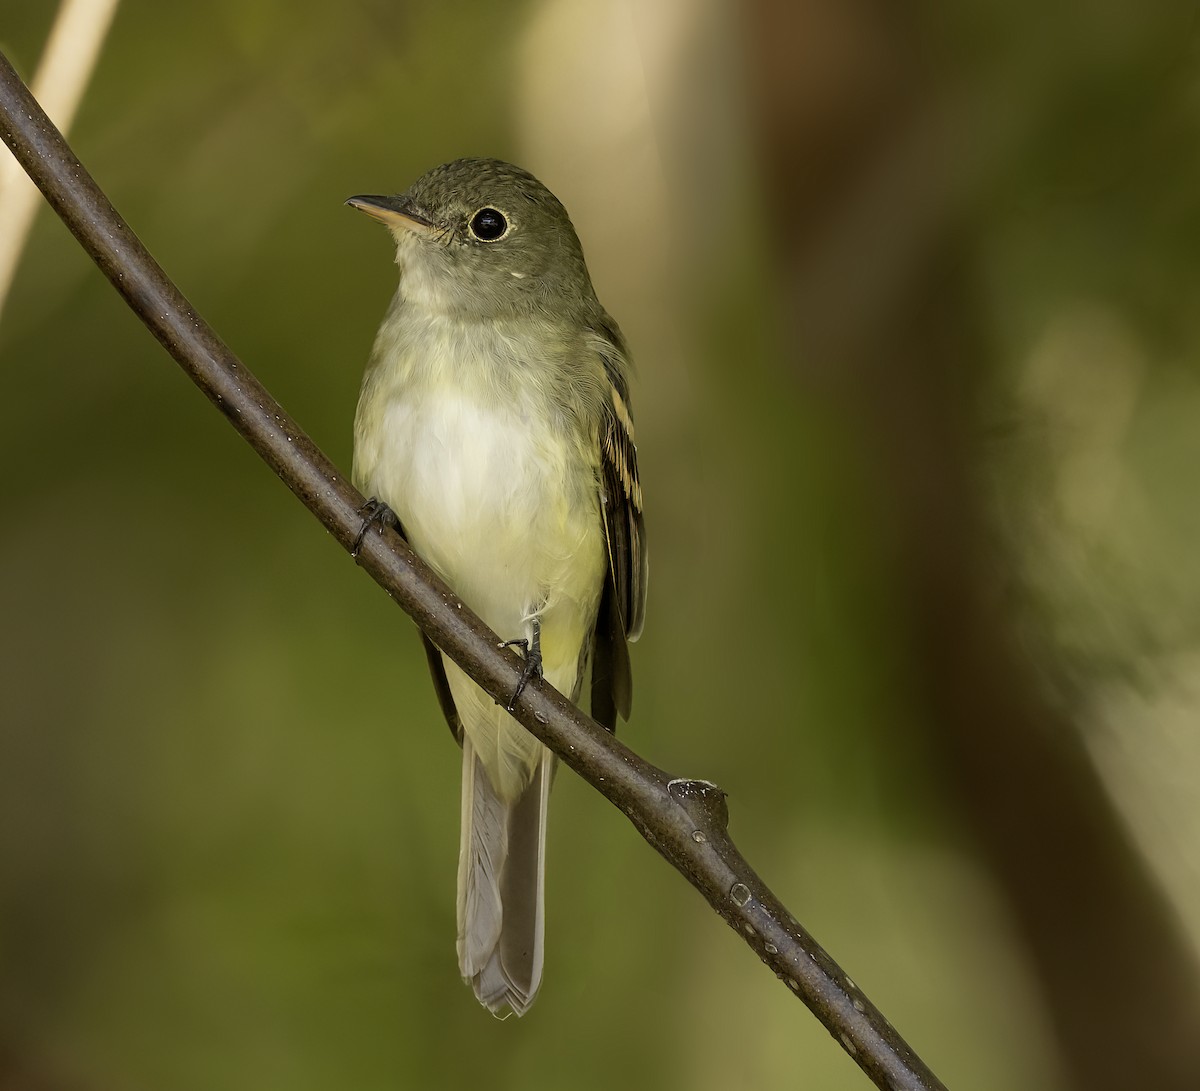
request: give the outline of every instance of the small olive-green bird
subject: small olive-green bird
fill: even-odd
[[[528,172],[494,159],[461,159],[433,169],[399,196],[354,196],[347,203],[387,225],[396,241],[400,285],[376,338],[358,402],[354,439],[354,481],[362,492],[393,512],[412,547],[504,641],[525,649],[525,679],[538,672],[578,704],[587,681],[592,715],[610,729],[630,712],[632,689],[627,644],[642,631],[647,573],[642,507],[628,389],[629,359],[623,336],[595,296],[577,235],[561,202]],[[457,907],[459,968],[481,1002],[495,1014],[525,1013],[537,995],[543,971],[545,823],[556,758],[425,638],[429,664],[442,710],[462,747],[462,808]]]

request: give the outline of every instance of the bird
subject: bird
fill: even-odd
[[[577,233],[560,201],[529,172],[496,158],[461,158],[430,170],[399,195],[358,195],[345,202],[388,227],[396,244],[399,285],[374,342],[355,414],[353,480],[368,501],[362,532],[374,521],[392,521],[416,552],[501,639],[524,653],[522,677],[507,707],[497,703],[423,635],[438,704],[462,749],[461,827],[457,898],[457,951],[461,975],[487,1009],[501,1018],[529,1011],[543,979],[546,821],[557,758],[509,714],[529,678],[539,675],[578,705],[587,686],[591,715],[611,731],[631,714],[632,682],[628,645],[643,629],[647,580],[647,551],[630,394],[630,355],[621,331],[596,298]]]

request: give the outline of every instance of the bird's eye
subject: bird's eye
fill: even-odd
[[[509,226],[507,220],[503,214],[495,208],[485,207],[475,213],[469,222],[469,230],[474,237],[483,242],[495,242],[506,234]]]

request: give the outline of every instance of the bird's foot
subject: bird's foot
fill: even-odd
[[[357,561],[363,542],[368,531],[372,525],[379,526],[381,534],[384,527],[395,529],[399,526],[399,521],[394,511],[385,503],[372,496],[357,512],[363,516],[363,521],[354,542],[350,555]]]
[[[525,660],[521,675],[506,710],[511,713],[529,681],[535,677],[541,678],[543,674],[543,660],[540,648],[540,624],[536,618],[532,622],[533,632],[532,639],[523,638],[505,641],[499,644],[500,648],[517,647],[521,649]]]

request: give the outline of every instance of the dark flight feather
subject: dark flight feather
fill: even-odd
[[[627,382],[627,356],[623,339],[615,324],[605,323],[600,329],[601,353],[610,387],[601,437],[601,500],[609,566],[593,639],[592,716],[611,730],[615,730],[616,713],[628,720],[632,701],[632,679],[627,644],[640,636],[644,621],[647,567],[641,492]]]

